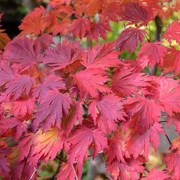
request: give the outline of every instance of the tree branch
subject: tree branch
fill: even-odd
[[[160,41],[161,39],[161,35],[163,24],[161,18],[157,15],[154,20],[155,22],[156,28],[155,37],[155,41]],[[155,64],[150,71],[150,75],[155,75],[157,71],[157,64]]]
[[[161,19],[158,15],[156,16],[154,21],[155,21],[156,28],[155,37],[155,41],[160,41],[161,39],[161,35],[163,24]]]

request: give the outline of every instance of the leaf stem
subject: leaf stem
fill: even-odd
[[[62,158],[57,156],[56,158],[60,161],[67,163],[67,161],[62,159]]]
[[[72,164],[73,172],[74,170],[76,180],[80,180],[79,179],[77,175],[76,171],[73,165]]]
[[[165,135],[170,145],[172,145],[172,143],[170,139],[166,133],[165,134]]]
[[[168,121],[165,120],[161,120],[163,121],[159,121],[159,123],[164,123]]]
[[[33,177],[37,171],[37,169],[36,167],[29,179],[30,180],[34,179],[33,178]]]

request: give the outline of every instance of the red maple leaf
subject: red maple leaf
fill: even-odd
[[[72,0],[51,0],[50,3],[51,6],[54,7],[64,4],[69,5],[71,1]]]
[[[36,136],[33,145],[34,146],[32,150],[31,149],[32,153],[31,155],[36,157],[36,159],[42,160],[46,162],[49,160],[53,160],[56,157],[57,153],[61,151],[63,147],[64,142],[64,138],[63,131],[59,131],[59,129],[54,128],[52,129],[48,129],[44,134],[40,129],[36,134]]]
[[[125,180],[123,179],[131,180],[129,179],[135,180],[140,178],[140,172],[141,174],[144,170],[144,167],[142,166],[142,162],[138,161],[139,160],[130,159],[129,161],[124,163],[116,161],[113,162],[109,164],[107,164],[107,173],[110,173],[114,180],[122,179]]]
[[[60,172],[57,174],[57,180],[67,179],[70,180],[74,180],[76,177],[78,179],[76,172],[73,165],[68,163],[62,163]]]
[[[104,39],[105,39],[108,31],[110,31],[110,28],[109,24],[105,23],[107,24],[100,22],[97,23],[93,22],[91,24],[91,29],[89,33],[88,32],[87,36],[91,42],[94,38],[97,42],[100,36],[101,37]]]
[[[180,139],[178,136],[178,138],[174,140],[171,148],[171,152],[166,155],[164,159],[165,162],[167,166],[167,169],[170,175],[173,180],[178,180],[180,176]]]
[[[43,62],[51,67],[53,67],[55,69],[62,69],[71,64],[78,59],[79,52],[74,49],[68,45],[63,44],[59,44],[55,47],[57,48],[47,50],[45,53],[45,57],[43,58]]]
[[[141,30],[136,28],[130,28],[126,29],[121,33],[119,37],[115,42],[115,45],[117,49],[118,47],[121,51],[126,50],[127,50],[131,53],[135,50],[138,44],[138,42],[143,42],[145,34],[146,34],[146,31],[145,30]]]
[[[34,161],[33,164],[37,164],[38,160],[42,159],[42,160],[46,161],[50,159],[53,160],[56,156],[58,151],[61,151],[64,141],[63,137],[63,133],[61,130],[61,132],[57,129],[49,129],[44,133],[40,130],[35,133],[36,134],[31,133],[27,133],[25,134],[23,139],[21,139],[17,147],[17,149],[19,152],[18,161],[21,161],[25,159],[29,156],[33,158]],[[51,141],[48,140],[50,139]]]
[[[86,17],[94,17],[95,14],[99,12],[98,11],[102,8],[101,1],[102,0],[93,0],[85,1],[87,0],[83,0],[81,1],[75,1],[76,13],[76,17],[81,16],[85,15],[84,14],[88,16]]]
[[[108,78],[104,71],[101,69],[89,68],[87,69],[79,72],[74,75],[74,78],[77,85],[81,93],[81,95],[88,94],[89,94],[93,97],[94,97],[98,96],[99,92],[110,92],[109,88],[104,84],[108,81]]]
[[[7,159],[7,155],[11,152],[10,151],[7,146],[4,142],[0,141],[0,176],[2,177],[6,177],[8,180],[9,176],[9,170],[10,172],[9,168],[9,164]]]
[[[12,102],[12,114],[16,117],[20,119],[23,119],[27,117],[33,113],[35,106],[34,99],[32,98],[28,98],[26,99],[20,99],[16,101]]]
[[[40,100],[45,96],[48,91],[48,90],[59,89],[66,89],[65,86],[65,84],[63,80],[60,76],[56,76],[56,75],[51,74],[47,76],[46,76],[43,82],[34,87],[33,91],[33,95],[39,99]]]
[[[154,123],[159,121],[159,118],[161,114],[162,107],[156,101],[152,99],[148,99],[144,97],[140,97],[140,96],[136,98],[129,98],[124,102],[124,106],[127,113],[130,116],[129,125],[130,128],[133,128],[134,131],[141,134],[147,131]]]
[[[115,133],[108,141],[108,145],[109,145],[106,151],[108,162],[109,163],[113,162],[114,160],[116,161],[125,163],[126,159],[125,161],[126,158],[130,158],[130,156],[128,152],[126,151],[125,146],[125,138],[123,137],[123,133],[121,129],[118,129]]]
[[[71,113],[67,119],[67,121],[65,127],[65,133],[68,134],[70,133],[73,128],[73,126],[78,124],[82,124],[84,117],[83,119],[84,111],[83,106],[84,102],[83,101],[77,102],[75,102],[77,101],[73,102],[73,107],[71,109]]]
[[[156,78],[157,86],[157,93],[156,98],[158,98],[158,99],[164,108],[165,111],[171,115],[174,112],[180,112],[180,101],[179,103],[180,95],[180,88],[179,81],[177,81],[167,77],[158,77],[160,78]]]
[[[52,11],[52,8],[49,14],[51,14],[57,17],[59,19],[56,19],[60,22],[62,22],[64,20],[68,19],[73,13],[73,7],[68,5],[60,5],[60,3],[58,7],[53,9]]]
[[[115,122],[124,121],[124,118],[125,114],[122,105],[121,98],[118,97],[110,94],[110,95],[103,96],[102,98],[94,100],[90,105],[89,108],[89,112],[90,114],[93,118],[95,125],[97,124],[100,129],[104,132],[110,132],[116,130],[117,126],[117,123]]]
[[[166,55],[164,59],[164,68],[166,72],[169,71],[173,71],[175,74],[176,75],[180,74],[180,51],[179,51],[172,47],[173,48],[168,49],[168,53]]]
[[[0,50],[4,48],[8,42],[10,42],[11,39],[9,37],[4,31],[3,29],[0,29]],[[1,18],[2,20],[3,13],[0,13],[0,24],[1,22]],[[1,23],[0,26],[1,28]]]
[[[33,128],[36,129],[39,127],[44,131],[51,127],[61,128],[61,122],[64,115],[65,117],[68,113],[69,107],[70,109],[71,99],[65,94],[59,93],[59,92],[55,90],[51,90],[47,92],[46,96],[44,96],[44,97],[40,103],[38,110],[35,115],[35,118],[32,125]]]
[[[6,64],[1,66],[0,67],[0,86],[2,86],[7,83],[14,79],[14,74],[10,66]]]
[[[26,37],[22,38],[17,38],[12,41],[8,44],[5,49],[4,56],[9,62],[13,63],[17,63],[21,66],[18,67],[22,69],[26,69],[30,67],[31,67],[36,64],[41,60],[42,56],[40,53],[41,52],[36,52],[39,48],[36,46],[35,45],[32,40],[31,40]]]
[[[24,179],[30,179],[37,166],[39,161],[43,161],[47,162],[49,160],[53,160],[56,156],[58,152],[62,150],[63,145],[64,141],[63,132],[58,130],[59,129],[50,129],[44,133],[40,130],[35,133],[36,134],[30,133],[26,133],[17,146],[15,151],[12,153],[17,153],[18,151],[18,157],[16,161],[16,165],[13,170],[13,175],[11,176],[15,178],[15,179],[19,178]]]
[[[84,18],[79,18],[75,20],[74,20],[70,28],[70,29],[72,33],[75,37],[79,37],[82,38],[89,33],[90,33],[90,21],[88,19]]]
[[[147,176],[141,179],[146,180],[154,180],[152,179],[161,180],[168,180],[169,178],[169,174],[168,176],[167,172],[160,170],[156,168],[152,168],[149,173],[148,176]]]
[[[42,7],[35,8],[34,11],[31,12],[27,15],[25,17],[22,21],[21,26],[20,24],[19,29],[24,31],[27,34],[31,34],[38,35],[45,31],[45,30],[48,26],[50,23],[50,22],[46,20],[44,16],[45,16],[46,10],[45,8],[41,6]]]
[[[13,99],[17,99],[22,96],[29,96],[30,93],[35,82],[34,78],[31,77],[27,75],[20,75],[15,78],[15,79],[11,81],[6,84],[6,89],[5,93],[11,98]]]
[[[1,120],[0,121],[0,135],[8,135],[6,134],[10,135],[9,134],[13,136],[15,140],[18,140],[25,131],[26,133],[27,128],[26,124],[23,122],[22,122],[16,118],[5,118]]]
[[[164,35],[163,34],[164,39],[165,37],[170,43],[172,39],[177,40],[175,41],[180,42],[180,32],[179,34],[180,30],[180,22],[176,21],[173,21],[168,27]]]
[[[136,24],[139,23],[146,23],[152,19],[153,19],[153,14],[152,9],[148,7],[148,8],[141,3],[139,2],[134,1],[136,2],[128,2],[122,5],[121,8],[120,18],[121,16],[122,20],[129,21],[130,21]]]
[[[59,22],[58,19],[56,21],[52,23],[52,27],[51,25],[49,29],[48,27],[48,32],[53,34],[54,35],[60,34],[63,35],[67,35],[69,33],[69,29],[71,25],[70,23],[72,22],[68,19],[63,19],[63,20]]]
[[[5,30],[0,29],[0,49],[3,49],[6,45],[6,44],[10,42],[11,39],[9,37],[4,31]]]
[[[155,65],[156,64],[158,64],[163,65],[164,59],[164,57],[167,51],[168,50],[159,43],[161,42],[157,42],[151,43],[153,42],[149,43],[147,42],[145,43],[144,43],[140,50],[138,54],[138,60],[141,64],[141,61],[144,65],[145,63],[145,62],[143,63],[142,61],[146,60],[146,67],[149,64],[151,67]]]
[[[37,54],[44,51],[45,50],[47,50],[50,45],[53,44],[53,37],[50,35],[48,34],[44,34],[40,36],[34,40],[34,48],[35,46],[34,50],[36,54]]]
[[[100,152],[107,146],[107,140],[104,135],[100,130],[96,129],[91,129],[87,127],[83,126],[81,126],[72,133],[71,132],[71,136],[67,139],[68,147],[68,161],[70,164],[77,163],[78,167],[78,175],[80,179],[81,175],[83,163],[87,155],[88,151],[88,149],[90,146],[91,145],[93,149],[93,155],[94,157]]]
[[[150,147],[150,143],[156,150],[159,144],[159,134],[164,132],[161,125],[158,123],[154,123],[147,131],[142,134],[141,135],[135,132],[132,132],[129,136],[129,138],[127,142],[126,147],[129,153],[133,155],[134,158],[136,158],[140,155],[143,155],[147,160],[148,156]]]
[[[21,139],[16,148],[17,148],[19,152],[18,159],[19,162],[27,158],[31,153],[31,149],[33,146],[35,138],[35,134],[31,133],[26,133],[22,139]],[[36,164],[38,160],[36,160],[35,164]],[[34,164],[33,162],[32,164]]]
[[[145,94],[147,93],[147,87],[151,85],[148,82],[149,80],[147,76],[145,76],[145,74],[137,72],[138,73],[134,72],[133,73],[133,69],[127,68],[122,68],[124,69],[117,70],[114,74],[112,80],[112,88],[115,93],[120,96],[127,96],[133,94],[133,93],[142,92]]]
[[[119,65],[120,64],[120,60],[118,58],[118,53],[113,51],[105,44],[103,45],[97,45],[93,47],[94,48],[88,50],[88,51],[83,53],[82,60],[83,60],[82,63],[86,68],[96,68],[107,69],[109,67],[115,67]],[[109,50],[107,49],[108,47],[109,49]]]
[[[100,18],[104,24],[105,23],[106,23],[110,21],[118,22],[118,18],[120,14],[121,10],[121,2],[117,1],[103,1],[103,4],[105,8],[103,8],[101,13],[100,14]]]

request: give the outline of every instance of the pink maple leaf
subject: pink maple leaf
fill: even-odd
[[[171,47],[173,48],[168,49],[168,53],[166,55],[164,59],[164,68],[166,72],[169,71],[173,71],[177,76],[180,72],[180,51],[175,49],[176,48]]]
[[[116,122],[124,121],[124,117],[125,115],[122,104],[121,100],[122,99],[117,96],[111,95],[112,94],[104,96],[103,97],[98,100],[99,99],[93,100],[89,107],[89,112],[90,114],[93,118],[95,125],[97,124],[100,129],[104,132],[110,132],[116,130],[117,126],[117,124]]]
[[[158,99],[164,108],[165,111],[171,115],[174,112],[179,112],[180,110],[180,101],[179,103],[180,95],[180,88],[179,81],[171,79],[172,78],[164,77],[158,77],[160,78],[156,78],[157,86],[157,93],[156,98],[158,98]]]
[[[103,44],[105,45],[97,45],[93,47],[94,48],[88,50],[88,51],[83,53],[83,59],[82,64],[87,68],[97,68],[106,69],[110,67],[115,67],[119,65],[120,64],[120,60],[118,58],[118,53],[113,51],[107,46],[109,45]],[[108,50],[107,50],[108,48],[110,49]]]
[[[78,124],[82,124],[83,120],[84,109],[83,108],[83,101],[78,102],[74,101],[76,102],[73,102],[73,107],[72,107],[70,116],[67,118],[67,122],[65,126],[65,133],[68,134],[70,133],[73,128],[73,126]]]
[[[138,42],[142,42],[144,39],[145,34],[146,34],[145,30],[141,30],[136,28],[130,28],[126,29],[121,33],[119,37],[115,42],[115,45],[117,49],[118,47],[121,51],[126,50],[127,50],[131,53],[135,50],[138,44]]]
[[[133,93],[142,92],[145,94],[147,93],[147,87],[151,85],[148,82],[149,80],[147,76],[145,76],[145,74],[137,72],[133,72],[133,70],[128,68],[124,68],[120,70],[118,70],[116,71],[113,76],[112,81],[112,88],[114,92],[120,96],[127,96],[133,94]]]
[[[80,179],[81,175],[83,163],[87,155],[88,151],[88,149],[90,146],[91,145],[93,149],[93,156],[97,155],[100,152],[107,146],[107,140],[104,135],[100,130],[96,129],[91,129],[84,126],[81,126],[72,133],[71,132],[71,136],[67,139],[68,146],[68,161],[70,164],[77,163],[78,167],[78,175]]]
[[[155,65],[156,64],[163,65],[164,61],[164,57],[167,51],[167,49],[163,46],[159,43],[161,42],[157,42],[151,43],[148,42],[144,43],[140,50],[138,54],[138,60],[141,64],[145,64],[145,62],[142,61],[146,61],[146,66],[147,65],[149,64],[151,67]]]
[[[123,19],[121,20],[130,21],[137,24],[138,23],[146,23],[152,19],[153,17],[153,13],[151,8],[149,8],[149,9],[141,4],[142,3],[136,2],[128,2],[124,4],[123,5],[120,13],[120,17]]]
[[[124,103],[125,110],[130,117],[129,124],[129,126],[131,129],[132,127],[134,131],[139,133],[141,134],[147,131],[154,123],[159,121],[159,116],[160,118],[162,108],[160,104],[158,104],[155,100],[151,99],[148,99],[144,97],[140,97],[140,96],[136,98],[128,98]]]
[[[173,21],[168,27],[164,35],[162,36],[165,38],[170,42],[172,39],[177,40],[175,41],[180,42],[180,22],[178,21]]]
[[[36,47],[32,40],[31,40],[26,37],[22,38],[17,38],[12,41],[7,45],[5,49],[4,56],[9,62],[13,63],[17,63],[21,66],[18,67],[21,69],[26,69],[30,67],[31,67],[36,64],[41,60],[42,56],[40,52],[36,52]]]
[[[15,99],[16,99],[22,96],[22,95],[29,96],[30,93],[34,84],[35,84],[35,82],[34,78],[33,78],[28,75],[19,75],[13,80],[12,80],[6,84],[6,90],[5,92],[10,98]]]
[[[58,44],[54,49],[50,49],[46,50],[45,55],[45,57],[43,59],[43,63],[47,64],[55,69],[62,69],[71,64],[78,59],[79,52],[74,50],[74,49],[69,46],[68,46],[64,44]]]
[[[169,171],[170,177],[174,180],[179,180],[180,174],[180,139],[179,137],[172,142],[171,152],[167,154],[166,155],[164,158],[165,164],[166,162],[168,173]]]
[[[0,176],[2,177],[6,177],[8,180],[10,171],[9,168],[9,164],[7,159],[7,155],[9,155],[10,151],[5,143],[1,141],[0,144]]]
[[[109,88],[104,84],[108,81],[108,80],[107,76],[104,71],[100,69],[94,69],[96,68],[90,69],[92,68],[79,72],[74,75],[74,79],[81,93],[81,95],[88,94],[88,93],[93,97],[94,97],[98,96],[99,92],[110,92]]]
[[[44,131],[51,127],[61,128],[61,124],[62,118],[68,114],[68,111],[70,107],[71,101],[71,99],[65,94],[59,93],[58,91],[54,90],[49,90],[46,95],[42,100],[40,103],[38,110],[35,115],[35,118],[32,125],[33,128],[36,129],[39,127]]]
[[[147,131],[142,134],[141,135],[135,132],[133,132],[131,133],[127,142],[126,147],[129,153],[133,155],[134,158],[136,158],[140,155],[142,155],[146,158],[148,158],[149,151],[150,147],[150,143],[156,150],[159,144],[159,134],[164,132],[161,125],[158,123],[154,123]]]
[[[129,161],[123,163],[123,162],[114,161],[111,163],[107,164],[107,170],[105,170],[109,173],[110,173],[114,180],[124,179],[131,180],[129,179],[135,180],[140,178],[140,173],[141,173],[144,171],[144,167],[142,166],[142,162],[141,162],[137,160],[132,159],[128,160]]]
[[[78,177],[77,176],[77,175],[74,168],[72,164],[66,163],[62,163],[60,172],[57,174],[57,180],[67,179],[69,180],[73,180]]]
[[[125,146],[125,137],[124,139],[122,130],[118,129],[115,133],[108,141],[109,146],[108,147],[106,152],[107,154],[107,158],[109,163],[114,162],[112,161],[117,160],[118,162],[122,162],[125,163],[125,159],[130,157],[129,153],[126,151]]]
[[[168,176],[167,172],[160,170],[156,168],[152,168],[154,169],[151,169],[148,175],[149,176],[147,176],[141,179],[146,180],[154,180],[152,179],[161,180],[168,180],[169,178],[169,174]]]
[[[109,24],[100,22],[97,23],[93,22],[91,24],[91,29],[89,33],[87,35],[90,41],[92,41],[94,38],[97,42],[100,36],[101,37],[104,39],[106,38],[107,33],[110,29],[110,28]]]
[[[9,130],[12,134],[12,136],[16,139],[14,140],[18,140],[25,131],[26,133],[27,128],[26,124],[23,122],[22,122],[16,118],[7,118],[0,120],[0,135],[2,135],[8,132]]]
[[[76,37],[80,36],[78,37],[82,38],[90,32],[90,21],[86,18],[77,18],[79,19],[75,19],[72,24],[70,29],[72,33],[72,34]]]
[[[51,74],[47,76],[46,76],[43,82],[34,87],[33,92],[33,96],[37,97],[40,100],[45,96],[48,91],[48,90],[59,89],[63,89],[67,88],[65,86],[65,84],[63,80],[60,76],[56,76],[56,75]]]
[[[15,101],[12,102],[12,114],[16,117],[20,118],[21,119],[25,118],[27,116],[32,114],[34,110],[35,106],[34,99],[32,98],[28,98],[26,99],[22,99]]]
[[[7,65],[0,66],[0,86],[2,86],[9,82],[10,81],[14,79],[14,74],[10,66],[6,64]]]

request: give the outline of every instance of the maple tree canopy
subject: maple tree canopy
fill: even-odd
[[[141,179],[150,180],[180,180],[180,174],[180,50],[180,23],[174,13],[180,9],[180,1],[154,0],[51,0],[46,7],[38,7],[24,17],[19,28],[21,32],[18,36],[11,40],[2,28],[0,31],[0,177],[9,180],[25,180],[38,179],[41,165],[48,162],[56,163],[55,171],[53,177],[59,180],[68,180],[81,179],[84,163],[91,158],[95,158],[98,154],[102,155],[106,169],[106,175],[108,179],[119,180],[137,180]],[[164,134],[167,138],[169,145],[168,151],[162,155],[162,168],[155,166],[150,169],[147,165],[148,159],[152,149],[157,152],[160,144],[160,134]],[[169,126],[174,125],[178,137],[171,142],[164,128],[163,123]],[[113,30],[113,23],[121,27],[118,36],[112,40],[108,39],[109,35]],[[152,37],[154,30],[150,28],[155,21],[157,37]],[[173,15],[172,22],[168,21]]]

